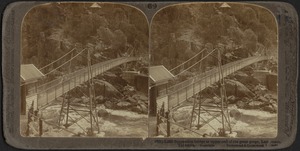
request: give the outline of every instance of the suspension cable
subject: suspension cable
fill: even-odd
[[[45,74],[46,75],[48,75],[54,71],[60,68],[66,64],[71,61],[84,51],[86,50],[86,48],[84,49],[77,54],[69,60],[64,63],[56,68]]]
[[[175,76],[177,76],[188,70],[193,67],[197,64],[202,61],[210,55],[216,50],[218,49],[215,49],[213,50],[204,57],[202,58],[194,64],[186,69],[182,71]]]
[[[205,50],[207,49],[205,48],[203,49],[198,53],[194,56],[182,63],[175,67],[170,70],[170,72],[178,68],[186,63],[196,57],[200,54]]]
[[[59,58],[52,62],[47,65],[46,65],[38,70],[42,70],[51,65],[63,58],[75,50],[75,48],[74,48],[72,49],[68,52]]]

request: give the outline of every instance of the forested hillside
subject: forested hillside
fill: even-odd
[[[167,68],[171,68],[190,58],[199,52],[204,48],[207,48],[206,54],[215,48],[219,48],[222,52],[222,56],[232,60],[240,58],[243,58],[254,55],[262,55],[266,54],[271,55],[277,58],[277,25],[274,17],[267,9],[254,5],[246,5],[239,3],[228,3],[230,7],[221,7],[223,3],[202,3],[195,4],[191,4],[179,5],[175,5],[164,8],[155,15],[151,25],[151,44],[152,64],[164,64]],[[212,65],[216,63],[215,59],[211,55],[206,62]]]
[[[148,24],[146,19],[140,11],[132,7],[124,5],[104,3],[97,3],[99,7],[92,7],[93,3],[53,3],[49,4],[39,5],[30,10],[24,18],[22,26],[22,64],[31,63],[39,68],[46,65],[65,54],[74,48],[78,52],[85,48],[91,49],[92,54],[92,61],[96,62],[127,55],[134,56],[148,56]],[[72,63],[79,66],[86,63],[86,53],[77,58]],[[67,60],[62,60],[63,62]]]

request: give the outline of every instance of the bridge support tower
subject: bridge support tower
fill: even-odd
[[[226,126],[230,132],[228,133],[232,133],[228,108],[228,104],[225,85],[223,73],[222,68],[222,63],[221,54],[219,50],[218,51],[218,59],[219,79],[219,83],[218,83],[220,91],[221,104],[219,105],[203,104],[201,98],[201,92],[200,92],[194,97],[194,101],[191,115],[190,128],[192,128],[194,119],[197,118],[197,122],[196,127],[198,130],[203,126],[207,124],[212,128],[217,131],[214,127],[214,126],[210,125],[209,122],[215,119],[219,121],[223,127],[219,128],[218,128],[218,132],[219,136],[226,136]],[[211,116],[213,117],[205,120],[201,113],[206,113]],[[216,119],[220,116],[221,116],[221,120]],[[214,113],[218,112],[218,114]]]

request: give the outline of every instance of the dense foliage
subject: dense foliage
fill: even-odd
[[[169,69],[194,56],[206,47],[205,55],[215,48],[219,48],[222,52],[223,57],[232,60],[259,54],[260,55],[269,54],[277,57],[277,27],[275,19],[271,13],[266,9],[255,5],[236,3],[228,3],[231,7],[221,7],[222,3],[195,3],[170,6],[160,10],[154,17],[150,26],[151,38],[149,43],[148,34],[149,28],[146,17],[138,10],[132,7],[119,4],[103,3],[96,3],[101,7],[90,7],[95,3],[51,3],[49,4],[39,5],[31,9],[25,17],[22,26],[22,64],[33,63],[39,68],[44,66],[75,48],[77,53],[86,48],[92,50],[92,57],[94,62],[106,60],[126,55],[135,56],[143,56],[147,62],[149,44],[150,48],[152,64],[163,64]],[[78,57],[71,63],[77,66],[86,65],[86,53]],[[216,65],[215,55],[210,56],[204,61],[206,65]],[[72,53],[67,57],[56,64],[53,68],[63,63],[76,54]],[[200,55],[194,60],[198,60],[202,57]]]
[[[156,14],[151,24],[151,38],[150,42],[152,58],[152,64],[164,64],[167,68],[171,68],[193,56],[199,52],[204,48],[207,48],[206,54],[215,48],[219,48],[222,52],[223,57],[229,59],[233,59],[243,58],[254,55],[260,55],[269,54],[277,57],[277,25],[274,16],[266,9],[255,5],[236,3],[228,3],[230,7],[221,7],[223,3],[192,3],[190,4],[169,6],[163,9]],[[218,61],[211,55],[205,62],[212,65]]]
[[[24,18],[22,26],[22,64],[30,63],[34,64],[39,68],[53,61],[75,48],[77,53],[81,51],[84,47],[92,50],[93,61],[97,60],[98,61],[106,60],[124,55],[137,56],[147,56],[148,50],[148,23],[143,13],[136,9],[125,5],[105,3],[98,3],[98,7],[91,7],[94,3],[51,3],[49,4],[39,5],[31,9]],[[71,63],[79,65],[86,63],[86,52]],[[67,56],[65,60],[57,63],[60,64],[72,56]],[[74,52],[72,55],[77,55]]]

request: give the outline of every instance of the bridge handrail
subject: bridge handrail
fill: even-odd
[[[221,67],[222,69],[223,70],[228,68],[227,66],[231,67],[232,66],[239,64],[239,63],[253,59],[253,63],[256,62],[264,60],[268,59],[267,58],[266,56],[261,56],[263,57],[252,57],[240,60],[230,63],[226,64]],[[209,76],[213,74],[210,73],[208,74],[204,74],[205,76],[206,77],[202,77],[199,79],[196,78],[200,78],[199,77],[199,75],[195,78],[184,81],[181,83],[188,81],[193,81],[195,79],[197,79],[198,80],[190,84],[184,86],[180,85],[180,88],[177,88],[176,91],[174,91],[170,93],[169,88],[168,90],[168,94],[165,95],[168,96],[166,95],[171,95],[177,93],[179,93],[177,92],[185,89],[190,86],[191,86],[195,83],[200,81]],[[206,72],[204,73],[210,72],[217,70],[216,68],[213,69]]]
[[[52,81],[42,85],[38,87],[38,93],[41,93],[53,88],[54,88],[63,84],[63,82],[67,82],[80,75],[84,74],[88,70],[87,68],[83,68],[83,69],[78,70],[67,75],[63,77],[53,80]],[[98,66],[106,66],[112,63],[117,63],[117,64],[130,61],[136,60],[138,58],[132,57],[120,57],[122,58],[118,58],[109,60],[99,63],[92,65],[92,69],[98,68]],[[53,83],[57,83],[56,84],[52,85]],[[45,88],[42,88],[43,87]]]
[[[198,77],[202,76],[203,73],[205,75],[210,73],[207,72],[214,72],[212,71],[217,70],[217,68],[213,68],[213,69],[206,71],[195,76],[196,77],[197,76]],[[168,88],[168,90],[171,89],[175,88],[176,86],[181,85],[184,83],[190,82],[186,80],[187,81],[183,81]],[[235,61],[235,62],[239,62],[244,61],[250,58],[246,58],[244,59],[243,59]],[[230,63],[226,63],[228,64],[223,65],[224,67],[230,65]],[[193,79],[190,79],[191,82]],[[250,59],[252,59],[251,57]]]
[[[189,83],[195,79],[196,79],[203,76],[203,75],[209,75],[210,73],[216,71],[214,70],[218,70],[217,68],[213,68],[213,69],[206,71],[195,76],[191,79],[183,81],[172,86],[168,88],[168,91],[172,89],[175,89],[175,87],[179,87],[182,88],[182,85],[186,84],[184,83]],[[224,67],[230,65],[230,63],[223,65]],[[234,61],[237,62],[241,62],[241,60],[236,60],[238,61]],[[248,59],[247,57],[246,59]],[[204,76],[206,77],[208,76]]]

